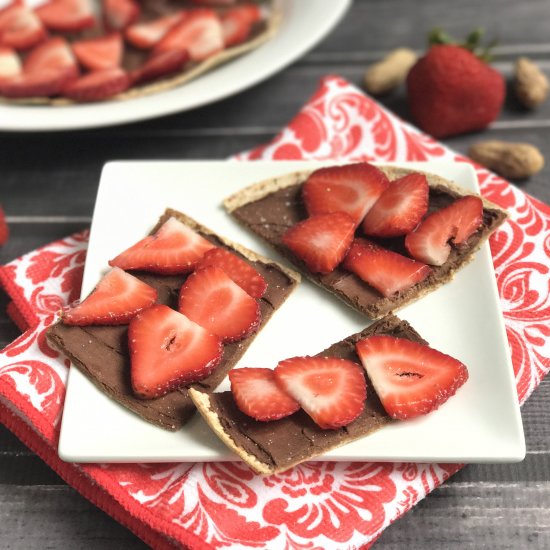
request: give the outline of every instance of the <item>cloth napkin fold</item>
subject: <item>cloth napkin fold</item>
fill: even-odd
[[[445,464],[308,462],[285,473],[263,478],[255,475],[242,463],[106,464],[68,464],[59,459],[56,451],[69,361],[46,344],[44,332],[61,306],[79,296],[88,236],[86,230],[27,254],[0,268],[0,282],[13,300],[7,309],[24,333],[0,353],[0,420],[80,493],[130,529],[155,549],[188,547],[194,549],[235,548],[367,548],[387,527],[462,466]],[[490,242],[511,351],[520,402],[524,402],[550,368],[550,294],[548,286],[548,266],[550,262],[550,208],[479,166],[477,171],[483,195],[508,210],[512,219],[496,232]],[[319,89],[289,125],[269,144],[237,157],[242,160],[267,159],[336,159],[394,161],[444,159],[462,162],[469,161],[394,116],[343,79],[331,75],[322,80]]]

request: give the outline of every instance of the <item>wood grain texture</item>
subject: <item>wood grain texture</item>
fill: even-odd
[[[357,0],[336,30],[296,64],[263,83],[226,100],[189,112],[114,128],[66,133],[26,134],[0,134],[0,200],[9,216],[12,234],[9,243],[0,249],[0,263],[88,226],[102,165],[110,159],[188,159],[223,158],[268,140],[291,119],[317,87],[320,78],[328,73],[339,74],[360,86],[365,66],[399,45],[423,50],[425,31],[440,25],[460,37],[476,26],[485,26],[489,37],[498,35],[500,43],[496,50],[496,66],[509,78],[516,55],[529,55],[539,62],[544,72],[550,75],[550,0],[512,0],[464,0],[452,4],[435,0]],[[381,549],[550,548],[550,522],[547,509],[550,502],[550,379],[546,378],[522,410],[527,446],[527,457],[521,464],[469,465],[383,533],[375,547]],[[0,426],[0,549],[21,549],[33,548],[144,549],[143,543],[64,484],[61,479],[4,428]],[[510,95],[500,119],[485,132],[448,139],[445,143],[465,153],[471,143],[485,138],[532,142],[550,159],[550,101],[533,112],[525,112]],[[518,186],[542,200],[550,203],[550,165],[544,171]],[[0,294],[0,347],[17,337],[18,331],[5,314],[6,297]],[[380,100],[401,117],[409,118],[404,88]]]
[[[17,550],[29,549],[74,550],[86,549],[109,550],[138,550],[148,547],[124,528],[83,498],[71,488],[63,485],[50,486],[38,485],[31,486],[9,485],[0,485],[0,522],[3,526],[0,532],[0,547],[4,549]]]

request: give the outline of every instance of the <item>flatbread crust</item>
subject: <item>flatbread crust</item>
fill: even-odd
[[[309,272],[302,266],[297,266],[306,277],[322,288],[330,292],[358,311],[366,314],[372,319],[378,319],[389,313],[418,300],[430,292],[451,281],[459,270],[473,260],[475,254],[490,236],[508,217],[507,212],[492,202],[462,187],[455,183],[435,174],[390,166],[377,166],[392,180],[397,179],[411,173],[424,173],[431,189],[447,193],[456,198],[467,196],[476,196],[482,198],[484,210],[493,213],[496,219],[491,228],[483,231],[479,240],[468,250],[468,254],[462,258],[459,264],[424,287],[416,285],[396,298],[380,298],[380,306],[361,307],[349,300],[341,292],[336,292],[324,284],[313,274]],[[238,209],[262,199],[278,191],[303,183],[314,170],[306,170],[292,173],[268,179],[251,185],[226,198],[223,203],[226,210],[231,214],[243,225],[249,229],[245,221],[235,214]],[[268,243],[281,253],[287,257],[296,265],[291,254],[282,247],[266,239]]]
[[[233,451],[257,473],[264,475],[275,473],[275,470],[268,465],[264,463],[241,447],[232,439],[229,433],[225,431],[220,421],[220,417],[211,409],[210,394],[190,388],[188,393],[197,409],[218,438],[229,448]]]
[[[109,98],[104,101],[122,101],[144,97],[175,88],[196,78],[210,71],[216,67],[222,65],[255,49],[272,39],[278,33],[282,20],[282,11],[279,0],[271,0],[269,7],[269,14],[265,24],[265,29],[248,41],[233,47],[228,48],[185,71],[144,85],[133,87],[126,91]],[[14,99],[0,96],[0,103],[27,105],[39,105],[62,106],[83,104],[67,98],[59,97],[55,98],[43,97]]]
[[[299,171],[264,180],[251,185],[241,190],[226,198],[223,203],[226,210],[231,213],[238,208],[244,205],[261,199],[270,194],[282,189],[304,182],[317,168],[316,169]],[[501,211],[505,216],[509,216],[506,211],[480,195],[470,191],[459,185],[453,182],[435,174],[418,170],[414,170],[390,166],[377,166],[391,181],[405,176],[412,173],[421,173],[426,176],[428,183],[431,188],[449,190],[458,196],[475,196],[481,198],[485,207],[495,210]]]

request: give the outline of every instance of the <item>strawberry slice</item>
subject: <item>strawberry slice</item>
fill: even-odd
[[[4,79],[8,79],[14,77],[22,73],[22,67],[21,62],[17,53],[14,49],[0,46],[0,80]]]
[[[71,73],[74,79],[78,76],[78,70],[77,63],[70,46],[65,38],[59,37],[54,37],[40,44],[30,51],[24,62],[23,70],[26,73],[40,74],[48,71],[65,72]]]
[[[261,298],[267,289],[267,283],[262,275],[255,270],[251,265],[241,258],[228,250],[221,248],[213,248],[205,253],[197,265],[197,269],[209,266],[215,266],[221,269],[238,285],[253,298]]]
[[[203,328],[179,313],[164,305],[154,305],[136,316],[129,322],[128,339],[131,362],[131,380],[133,389],[136,395],[145,399],[157,398],[180,386],[201,380],[209,376],[221,360],[223,353],[223,345],[219,338],[209,333]]]
[[[127,28],[125,34],[126,39],[135,47],[143,49],[149,49],[153,47],[166,35],[168,31],[184,18],[184,12],[179,12],[158,18],[147,22],[134,24]]]
[[[76,32],[94,26],[96,22],[92,6],[89,0],[51,0],[51,1],[36,8],[35,12],[45,26],[52,31],[63,32]]]
[[[418,173],[413,173],[393,181],[380,196],[374,205],[367,213],[362,225],[365,234],[380,237],[393,237],[405,235],[411,231],[418,225],[428,209],[429,187],[425,175]]]
[[[250,34],[253,25],[257,22],[261,20],[262,16],[260,8],[256,5],[251,4],[235,7],[222,14],[221,19],[222,24],[223,36],[225,47],[229,47],[237,45],[246,41]]]
[[[180,71],[186,64],[189,60],[189,53],[185,50],[175,50],[155,54],[151,57],[138,69],[131,73],[131,78],[133,83],[141,83],[151,81],[164,76]]]
[[[455,394],[458,388],[468,380],[468,369],[459,361],[428,346],[405,339],[384,335],[375,335],[357,342],[356,350],[382,404],[389,415],[397,419],[410,419],[433,411]]]
[[[389,184],[389,180],[382,171],[368,163],[358,163],[341,166],[336,166],[319,169],[312,173],[304,183],[302,193],[306,208],[310,216],[335,212],[347,212],[358,226],[366,214]]]
[[[135,22],[139,18],[141,10],[139,4],[133,0],[102,0],[104,21],[107,28],[113,30],[123,30]]]
[[[342,261],[353,240],[355,228],[355,223],[349,215],[343,212],[336,212],[327,214],[315,215],[294,225],[283,234],[282,241],[296,256],[303,260],[309,270],[315,273],[330,273]]]
[[[0,205],[0,246],[6,243],[9,237],[9,226],[8,226],[3,208]]]
[[[112,68],[91,72],[70,83],[63,88],[63,95],[68,98],[81,102],[90,102],[104,100],[124,91],[130,86],[130,79],[128,74],[122,68]]]
[[[186,49],[193,61],[202,61],[223,50],[224,48],[223,34],[221,21],[217,14],[213,10],[205,9],[198,9],[190,12],[163,37],[155,47],[155,52],[161,52]]]
[[[63,317],[64,323],[70,325],[114,325],[125,324],[141,311],[151,306],[157,299],[157,291],[153,288],[131,275],[120,269],[115,267],[104,276],[89,296],[77,305],[64,312]]]
[[[323,429],[334,429],[347,425],[357,418],[364,409],[366,397],[366,384],[364,375],[360,366],[352,361],[331,357],[295,357],[280,362],[274,370],[277,382],[285,392],[295,399],[309,416]]]
[[[187,273],[193,270],[206,251],[210,250],[214,245],[184,224],[174,218],[170,218],[152,235],[144,238],[108,262],[110,265],[119,267],[126,270],[141,270],[164,274],[180,274]]]
[[[451,252],[451,246],[448,242],[452,240],[455,245],[459,245],[463,243],[479,228],[483,221],[483,204],[481,198],[474,196],[466,196],[457,200],[448,206],[429,215],[422,222],[416,229],[405,238],[405,245],[409,253],[415,258],[432,265],[440,266],[446,262]]]
[[[282,390],[276,382],[274,371],[266,368],[241,368],[231,370],[228,375],[234,400],[238,408],[245,414],[260,421],[271,421],[286,417],[300,409],[300,404]]]
[[[23,72],[15,77],[0,82],[0,94],[12,98],[21,98],[59,95],[66,85],[78,78],[78,68],[70,47],[65,39],[61,37],[56,37],[40,44],[30,51],[23,64]]]
[[[123,42],[121,34],[118,31],[110,34],[91,39],[75,41],[72,45],[73,51],[81,65],[92,71],[119,67],[121,63],[123,51]]]
[[[353,242],[347,255],[342,264],[344,268],[354,273],[360,278],[380,292],[383,296],[390,296],[397,292],[403,291],[423,280],[432,272],[431,268],[423,263],[408,258],[400,254],[381,247],[366,239],[357,238]]]
[[[28,49],[44,39],[46,35],[46,31],[42,23],[35,13],[21,2],[13,2],[6,7],[0,10],[0,45],[7,47],[18,49]]]
[[[231,342],[241,340],[257,330],[261,320],[260,306],[256,300],[250,296],[221,269],[214,266],[209,266],[191,273],[180,290],[179,301],[179,311],[212,333],[220,337],[225,342]]]
[[[0,80],[0,95],[10,98],[24,98],[54,96],[59,94],[63,90],[66,85],[74,80],[75,74],[70,71],[49,70],[41,72],[24,73],[10,79]]]

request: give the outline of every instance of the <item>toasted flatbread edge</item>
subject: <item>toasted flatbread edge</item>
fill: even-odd
[[[274,0],[270,8],[270,13],[266,23],[266,28],[257,36],[251,40],[239,45],[225,50],[207,59],[188,71],[146,85],[135,87],[107,99],[104,101],[122,101],[144,97],[175,88],[200,76],[216,67],[257,48],[268,41],[276,35],[280,27],[282,19],[282,11],[276,0]],[[42,97],[17,99],[0,97],[0,103],[19,105],[43,105],[56,106],[81,105],[82,103],[65,98],[54,98]]]
[[[199,412],[216,435],[226,446],[232,450],[257,473],[264,475],[272,474],[276,471],[268,465],[260,461],[253,455],[247,452],[236,444],[235,442],[224,429],[217,414],[210,408],[210,394],[205,392],[190,388],[188,394]]]
[[[225,199],[223,203],[226,210],[230,213],[238,208],[247,204],[261,199],[270,194],[280,190],[303,182],[312,173],[319,168],[314,169],[298,171],[268,179],[255,183],[240,190]],[[464,196],[470,195],[480,197],[485,208],[499,211],[508,216],[507,211],[476,193],[468,190],[461,186],[436,174],[423,171],[390,166],[376,166],[385,173],[390,180],[397,179],[411,173],[421,173],[425,175],[431,188],[441,188],[448,189],[459,195]]]
[[[219,417],[217,413],[213,411],[210,405],[210,398],[212,394],[190,388],[188,394],[199,412],[206,422],[216,435],[227,447],[233,451],[247,464],[257,473],[263,475],[270,475],[286,471],[297,465],[311,460],[315,460],[319,455],[304,459],[298,459],[291,463],[279,468],[271,466],[261,461],[255,456],[249,453],[237,444],[225,430],[222,425]],[[331,447],[331,451],[347,444],[359,438],[350,437]],[[360,437],[365,437],[383,428],[382,426],[371,429]]]
[[[457,272],[471,262],[477,252],[490,236],[509,216],[507,211],[476,193],[470,191],[455,183],[433,173],[390,166],[377,166],[392,180],[399,178],[411,173],[425,173],[430,188],[448,190],[459,196],[474,196],[482,198],[484,209],[496,211],[500,213],[502,217],[492,230],[482,237],[478,243],[474,246],[458,268],[449,272],[447,276],[441,279],[437,283],[419,291],[416,295],[396,306],[392,311],[395,311],[417,301],[426,295],[451,281]],[[315,169],[299,171],[264,180],[251,185],[233,194],[223,201],[224,208],[230,213],[244,205],[257,201],[274,192],[303,182]],[[317,281],[307,272],[303,270],[303,275],[324,290],[332,294],[356,311],[362,312],[374,320],[379,319],[392,312],[386,311],[379,312],[360,310],[342,296],[325,287]],[[273,244],[266,241],[271,247]]]

